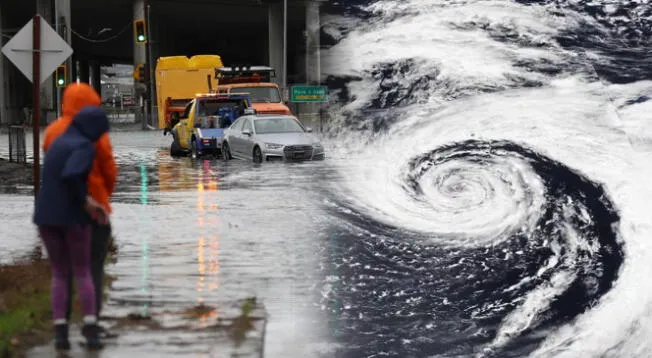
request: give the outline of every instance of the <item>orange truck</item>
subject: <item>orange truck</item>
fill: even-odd
[[[215,77],[218,82],[217,91],[224,94],[248,94],[252,101],[252,105],[256,112],[260,114],[279,114],[292,115],[291,111],[284,101],[278,86],[271,82],[271,78],[276,76],[274,68],[264,66],[219,67],[215,68]]]
[[[207,93],[215,90],[218,83],[214,75],[215,69],[223,67],[221,57],[217,55],[197,55],[192,57],[180,56],[162,57],[157,60],[155,73],[158,113],[158,127],[164,130],[164,134],[168,133],[174,126],[186,109],[188,103],[195,98],[198,93]]]

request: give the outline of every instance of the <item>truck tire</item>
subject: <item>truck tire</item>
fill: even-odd
[[[191,143],[191,157],[192,159],[196,159],[200,156],[199,155],[197,147],[197,143],[195,139],[193,139]]]
[[[178,157],[182,155],[182,150],[176,138],[177,137],[173,135],[173,140],[170,147],[170,155],[173,157]]]

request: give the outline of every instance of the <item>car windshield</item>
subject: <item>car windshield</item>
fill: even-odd
[[[208,99],[199,101],[197,111],[197,115],[201,117],[206,116],[215,116],[219,114],[220,108],[236,108],[240,111],[243,111],[245,107],[244,102],[236,100],[231,101],[219,100],[212,100]]]
[[[285,118],[274,118],[258,119],[254,121],[255,130],[257,134],[282,133],[291,133],[295,132],[299,133],[304,132],[304,128],[295,120],[286,116]]]
[[[281,102],[281,98],[277,87],[236,87],[231,89],[232,94],[236,93],[249,94],[253,103],[277,103]]]
[[[219,128],[218,118],[214,117],[201,117],[198,122],[198,128],[204,129]]]

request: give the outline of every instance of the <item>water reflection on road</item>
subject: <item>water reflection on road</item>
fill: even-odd
[[[229,301],[255,296],[263,301],[270,315],[267,330],[265,353],[270,357],[314,357],[308,347],[320,334],[314,321],[319,321],[312,306],[311,286],[317,281],[313,276],[317,258],[322,214],[318,204],[318,189],[328,177],[325,163],[278,164],[258,166],[245,161],[193,160],[186,158],[171,158],[166,147],[170,138],[155,132],[114,133],[113,140],[120,172],[112,219],[119,252],[117,264],[108,266],[107,272],[118,279],[112,284],[104,314],[108,316],[125,316],[130,313],[159,314],[203,304],[218,308],[198,315],[199,327],[223,314]],[[6,262],[36,246],[38,241],[31,223],[32,198],[20,194],[2,197],[2,202],[11,207],[12,212],[0,218],[2,240],[0,262]],[[150,342],[122,340],[120,348],[107,349],[106,356],[138,352],[139,356],[159,356],[171,353],[172,338],[158,337]],[[203,348],[174,346],[174,354],[188,353],[193,356],[210,350],[210,344]]]
[[[198,272],[197,291],[199,295],[196,302],[203,304],[205,300],[204,295],[209,296],[217,290],[219,286],[219,238],[211,228],[215,228],[219,226],[218,218],[206,218],[206,211],[218,210],[217,204],[212,202],[206,203],[205,191],[217,191],[217,182],[210,176],[210,162],[204,161],[202,164],[202,169],[199,173],[199,179],[197,185],[197,224],[200,230],[200,234],[197,240],[198,260]],[[203,329],[208,323],[210,318],[216,318],[217,312],[215,311],[199,314],[200,325]]]

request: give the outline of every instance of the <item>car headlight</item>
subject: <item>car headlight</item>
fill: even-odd
[[[269,149],[279,149],[284,146],[280,144],[270,143],[265,143],[266,148]]]
[[[320,143],[313,143],[313,147],[317,149],[319,149],[323,148],[322,144]]]

